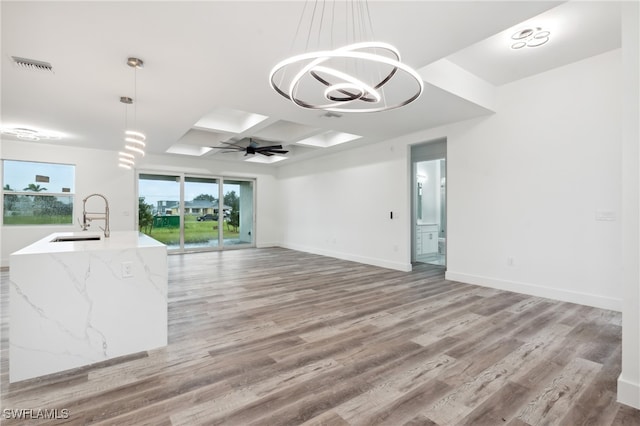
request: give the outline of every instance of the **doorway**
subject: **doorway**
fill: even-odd
[[[440,140],[412,147],[411,155],[412,159],[412,246],[412,262],[423,263],[442,266],[446,266],[447,240],[447,202],[446,179],[446,140]]]

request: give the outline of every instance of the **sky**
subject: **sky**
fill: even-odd
[[[144,197],[147,204],[151,204],[157,207],[157,201],[166,200],[178,201],[180,198],[180,183],[173,180],[169,181],[139,179],[139,196]],[[218,199],[218,183],[211,183],[191,182],[187,181],[185,184],[185,193],[184,197],[185,201],[190,201],[201,194],[208,194]],[[239,194],[239,185],[225,183],[224,188],[224,194],[234,191]]]
[[[13,190],[22,191],[30,184],[36,184],[48,189],[43,193],[59,193],[63,192],[62,188],[70,188],[70,192],[74,194],[74,177],[75,167],[72,165],[68,165],[44,163],[21,161],[15,161],[5,160],[3,163],[3,187],[8,184]],[[36,182],[36,175],[46,176],[49,177],[49,182]]]

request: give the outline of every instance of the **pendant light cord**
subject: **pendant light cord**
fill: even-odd
[[[137,94],[137,67],[134,67],[134,127],[137,132],[137,105],[138,101]]]

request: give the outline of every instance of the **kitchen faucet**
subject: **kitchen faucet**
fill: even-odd
[[[109,205],[107,200],[105,196],[100,194],[95,193],[86,197],[83,201],[83,221],[81,226],[83,231],[87,230],[89,226],[91,221],[97,219],[101,219],[105,221],[105,228],[100,227],[100,229],[104,231],[105,238],[108,238],[110,235],[109,220]],[[104,214],[100,213],[86,211],[86,203],[88,199],[95,196],[101,197],[105,203],[105,209]]]

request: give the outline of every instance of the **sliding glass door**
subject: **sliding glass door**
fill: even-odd
[[[223,195],[225,216],[224,221],[225,229],[223,242],[224,246],[252,245],[254,241],[253,236],[254,219],[253,199],[254,201],[253,181],[237,180],[225,180],[223,187]]]
[[[181,245],[181,176],[172,175],[141,174],[138,181],[138,226],[140,231],[167,245],[169,250],[180,249]]]
[[[174,174],[140,173],[138,183],[138,223],[140,231],[167,245],[170,251],[218,250],[228,248],[239,248],[255,245],[254,234],[254,181],[250,179],[226,179],[219,177],[214,177]]]
[[[218,206],[219,194],[219,189],[218,180],[214,178],[208,178],[192,177],[186,176],[184,187],[184,249],[190,249],[212,247],[217,247],[219,244],[219,210]]]

